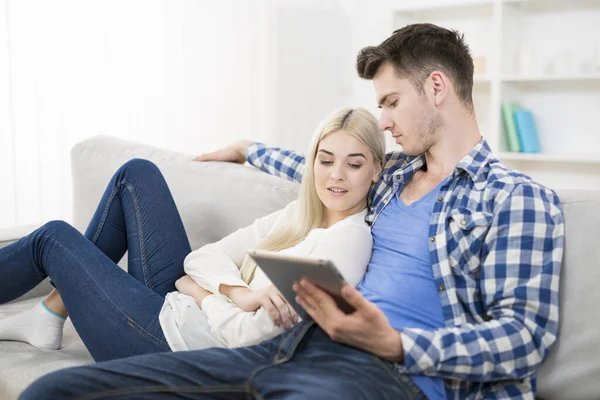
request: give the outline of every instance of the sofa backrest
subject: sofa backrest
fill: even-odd
[[[560,315],[559,338],[540,370],[538,376],[538,397],[548,400],[555,399],[594,399],[600,397],[600,318],[598,320],[600,303],[600,243],[596,243],[595,235],[600,232],[600,191],[557,191],[562,204],[565,220],[565,248],[560,283]]]
[[[80,231],[84,231],[111,177],[122,164],[133,158],[143,158],[154,162],[161,170],[169,186],[182,218],[192,249],[197,249],[203,245],[217,241],[237,229],[252,224],[255,219],[269,214],[285,207],[288,203],[297,198],[299,185],[264,173],[252,167],[228,163],[206,162],[202,163],[192,161],[192,156],[131,142],[104,136],[99,136],[77,144],[71,151],[71,156],[73,180],[74,224]]]

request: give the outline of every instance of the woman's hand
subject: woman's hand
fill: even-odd
[[[220,291],[227,296],[239,307],[245,311],[255,311],[262,307],[268,312],[270,317],[277,326],[284,326],[286,329],[289,328],[298,322],[298,316],[292,308],[287,303],[274,285],[270,285],[260,290],[256,291],[243,287],[233,287],[221,284]]]
[[[188,275],[185,275],[179,279],[175,282],[175,286],[178,292],[193,297],[197,304],[200,305],[205,297],[213,294],[203,288],[198,284]]]

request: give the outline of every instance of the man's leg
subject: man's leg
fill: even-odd
[[[426,400],[426,397],[408,376],[400,374],[393,370],[392,364],[360,350],[332,341],[323,330],[315,326],[302,342],[292,343],[281,348],[276,355],[277,363],[256,371],[248,382],[263,398],[281,398],[297,400],[304,399],[387,399],[402,400],[407,399]]]
[[[249,399],[254,398],[255,389],[246,382],[253,372],[272,362],[276,340],[272,340],[256,346],[236,349],[210,349],[197,351],[151,354],[99,363],[94,365],[65,369],[46,375],[36,381],[22,393],[20,400],[129,399]]]

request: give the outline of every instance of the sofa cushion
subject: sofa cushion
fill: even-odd
[[[32,382],[39,377],[51,371],[69,367],[92,363],[92,359],[76,332],[69,318],[65,324],[62,349],[55,351],[36,348],[25,343],[6,341],[0,341],[0,399],[5,400],[16,399],[23,390]],[[23,312],[31,308],[37,303],[42,301],[44,297],[39,297],[0,306],[0,321],[9,316]]]
[[[538,396],[546,400],[557,399],[593,399],[599,397],[600,389],[600,321],[597,307],[600,303],[600,246],[596,241],[595,235],[600,228],[600,192],[592,191],[560,191],[558,194],[562,203],[565,220],[565,249],[560,284],[560,325],[559,338],[539,372],[538,379]]]

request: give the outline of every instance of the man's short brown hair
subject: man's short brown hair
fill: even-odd
[[[472,94],[474,66],[469,49],[464,40],[464,36],[458,32],[427,23],[409,25],[397,30],[387,39],[377,46],[364,47],[358,54],[356,67],[359,77],[371,80],[383,63],[390,63],[399,75],[408,79],[422,93],[424,80],[435,70],[439,70],[448,75],[452,80],[458,97],[468,109],[473,110]]]

